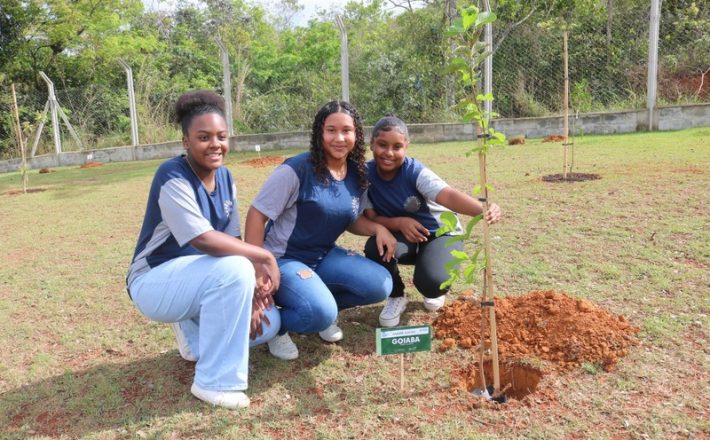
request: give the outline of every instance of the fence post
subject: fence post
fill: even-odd
[[[127,86],[129,101],[129,111],[131,122],[131,130],[132,146],[135,147],[139,145],[139,137],[137,113],[135,100],[134,87],[132,72],[132,68],[125,62],[119,59],[118,61],[125,70],[127,77]]]
[[[492,93],[492,76],[493,72],[492,47],[493,47],[492,40],[492,23],[487,23],[484,28],[484,42],[486,46],[486,50],[490,52],[484,61],[484,94]],[[487,115],[490,122],[492,110],[492,101],[487,99],[484,103],[484,111]],[[488,0],[484,2],[486,12],[492,12],[490,5]]]
[[[62,152],[61,136],[60,132],[57,107],[58,105],[56,98],[54,86],[53,82],[42,72],[38,72],[47,85],[48,89],[48,104],[51,115],[52,126],[55,149],[56,155]]]
[[[341,83],[342,101],[349,101],[349,68],[348,45],[348,41],[346,29],[341,16],[337,14],[336,21],[340,31],[341,41]]]
[[[223,67],[223,92],[225,103],[226,116],[228,128],[228,134],[230,137],[234,135],[233,120],[233,115],[231,91],[232,88],[231,83],[231,72],[228,52],[222,41],[217,37],[216,42],[219,48]]]
[[[657,77],[658,55],[659,24],[660,22],[660,0],[652,0],[651,5],[649,31],[649,46],[647,84],[647,100],[648,122],[648,130],[653,132],[654,111],[657,95]]]

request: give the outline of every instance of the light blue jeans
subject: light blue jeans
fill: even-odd
[[[205,254],[175,258],[162,264],[135,279],[129,287],[132,299],[141,313],[153,320],[164,322],[179,322],[192,351],[198,358],[195,370],[195,383],[205,390],[245,390],[247,386],[249,347],[268,341],[276,335],[280,327],[280,314],[274,306],[266,313],[271,325],[262,324],[263,334],[250,343],[249,339],[252,299],[255,286],[255,271],[250,261],[240,256],[211,257]]]
[[[377,303],[387,299],[392,289],[392,278],[384,267],[362,256],[336,246],[326,254],[319,263],[311,267],[297,260],[282,258],[278,259],[281,275],[280,287],[274,298],[277,305],[281,306],[281,334],[289,331],[299,333],[312,333],[324,330],[335,322],[339,310],[357,306]]]

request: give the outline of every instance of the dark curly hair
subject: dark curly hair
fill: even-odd
[[[205,90],[197,90],[184,93],[177,100],[175,105],[174,122],[180,125],[182,129],[183,135],[187,135],[192,120],[197,116],[209,113],[215,113],[225,118],[225,103],[223,97],[211,91]]]
[[[311,158],[315,173],[321,182],[326,183],[329,181],[330,175],[326,162],[323,145],[323,131],[326,118],[332,114],[340,112],[348,115],[353,118],[356,136],[354,148],[348,155],[347,159],[354,162],[357,167],[359,187],[363,190],[367,189],[368,183],[365,159],[366,152],[362,119],[353,105],[345,101],[332,101],[325,104],[318,112],[315,117],[312,127],[310,148]]]

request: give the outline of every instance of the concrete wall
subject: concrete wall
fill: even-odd
[[[183,150],[181,142],[176,141],[157,144],[143,145],[134,148],[129,146],[38,156],[28,159],[28,168],[35,169],[79,165],[91,160],[104,162],[157,159],[170,157],[180,154]],[[648,129],[648,112],[645,110],[580,114],[577,120],[570,118],[570,129],[587,134],[606,134],[644,131]],[[292,148],[307,149],[310,142],[310,133],[306,131],[294,132],[242,135],[230,137],[230,149],[237,151],[254,151],[256,145],[260,145],[262,151]],[[695,127],[710,126],[710,104],[700,104],[659,108],[654,115],[653,126],[660,130],[675,130]],[[510,137],[521,135],[531,138],[537,138],[555,134],[563,134],[563,121],[561,116],[508,119],[498,119],[493,122],[494,128]],[[433,124],[409,124],[412,143],[426,143],[469,140],[473,139],[474,132],[472,124],[452,123],[437,123]],[[21,164],[20,158],[0,162],[0,173],[18,170]],[[365,134],[367,140],[370,136],[371,127],[366,127]]]

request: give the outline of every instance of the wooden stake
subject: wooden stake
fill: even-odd
[[[404,353],[400,353],[400,392],[403,393],[404,389]]]
[[[482,302],[494,301],[493,286],[491,244],[489,226],[484,217],[482,222],[483,226],[485,260],[484,277],[484,290],[482,296]],[[489,311],[492,365],[493,369],[494,392],[500,391],[500,378],[498,354],[497,331],[495,312],[495,306],[487,307]],[[481,151],[479,154],[479,164],[481,183],[480,182],[483,196],[483,216],[488,210],[489,205],[488,198],[486,162],[486,155]],[[484,345],[483,340],[483,334],[481,334],[481,344]]]
[[[26,160],[24,144],[22,137],[22,133],[21,126],[20,122],[15,89],[14,83],[12,83],[11,86],[13,101],[13,110],[15,118],[16,134],[17,140],[21,153],[21,168],[22,181],[23,193],[27,193],[27,183]]]
[[[563,149],[564,153],[563,173],[563,179],[567,180],[568,162],[568,150],[569,128],[569,81],[568,58],[568,32],[566,29],[563,34],[563,49],[564,71],[564,89],[563,106],[564,114],[563,118],[564,130],[564,140]]]

